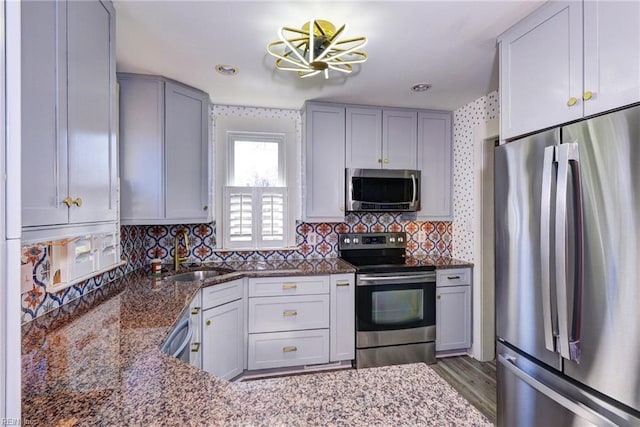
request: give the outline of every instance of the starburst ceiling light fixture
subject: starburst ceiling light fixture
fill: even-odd
[[[323,20],[313,20],[303,25],[301,29],[289,27],[282,27],[278,32],[280,40],[269,43],[267,47],[267,52],[276,58],[276,68],[281,70],[296,71],[301,78],[311,77],[324,72],[325,78],[329,79],[329,69],[347,74],[353,71],[352,64],[364,63],[367,59],[366,53],[358,50],[366,45],[367,40],[364,36],[341,40],[342,35],[347,31],[347,24],[342,25],[337,31],[333,23]]]

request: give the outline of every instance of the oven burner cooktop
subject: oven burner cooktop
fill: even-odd
[[[391,232],[389,233],[351,233],[339,235],[339,257],[356,267],[357,273],[381,273],[429,271],[435,270],[435,266],[415,265],[406,262],[406,232]]]

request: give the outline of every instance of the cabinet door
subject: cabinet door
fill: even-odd
[[[202,93],[167,81],[165,87],[165,128],[166,208],[166,219],[179,219],[196,223],[207,221],[208,213],[208,113],[208,97]]]
[[[120,77],[120,136],[119,145],[121,201],[120,206],[121,219],[122,223],[150,220],[164,219],[163,169],[164,149],[164,84],[162,80],[149,78],[132,78]]]
[[[580,118],[582,117],[582,74],[583,70],[582,39],[582,2],[549,2],[504,34],[500,40],[500,89],[501,111],[501,138],[506,139]],[[575,97],[576,103],[571,107],[568,101]]]
[[[470,286],[455,286],[451,287],[436,288],[436,351],[462,350],[471,347],[471,293]]]
[[[452,152],[451,113],[421,112],[418,115],[418,167],[421,171],[421,182],[420,197],[421,209],[418,213],[418,218],[422,220],[452,220]]]
[[[346,108],[346,167],[351,168],[381,168],[383,160],[382,149],[382,113],[381,109],[367,108]]]
[[[417,169],[417,112],[413,111],[393,110],[383,110],[383,114],[382,131],[383,135],[382,142],[382,149],[383,167],[393,169]]]
[[[244,361],[244,327],[243,323],[244,313],[242,299],[203,312],[202,341],[202,369],[221,378],[229,380],[242,373]]]
[[[71,223],[117,220],[117,204],[116,183],[117,175],[114,121],[115,67],[113,37],[114,20],[113,9],[109,10],[99,1],[69,1],[67,5],[67,58],[68,134],[69,196],[78,203],[69,209],[69,219]]]
[[[590,99],[584,101],[584,115],[592,115],[640,101],[640,2],[634,1],[623,2],[587,1],[584,4],[584,56],[585,72],[584,91],[592,94]]]
[[[340,222],[344,221],[345,185],[345,109],[342,107],[308,104],[306,108],[305,127],[305,172],[305,220],[309,222]]]
[[[355,358],[355,283],[353,274],[331,275],[330,302],[330,362],[336,361],[351,360]]]
[[[21,65],[22,79],[21,97],[22,113],[22,167],[22,226],[66,224],[68,220],[68,207],[61,202],[67,195],[66,77],[66,2],[43,2],[24,2],[21,6],[22,23],[21,27],[22,47]]]

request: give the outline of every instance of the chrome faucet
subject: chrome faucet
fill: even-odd
[[[181,229],[176,232],[174,239],[174,267],[175,271],[178,271],[181,262],[188,260],[189,246],[188,236],[185,229]],[[180,255],[180,248],[179,244],[181,235],[183,235],[185,254],[182,258]]]

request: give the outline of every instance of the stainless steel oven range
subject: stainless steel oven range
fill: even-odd
[[[361,368],[418,362],[435,363],[435,299],[436,283],[435,266],[414,266],[405,264],[406,232],[395,233],[373,233],[339,234],[339,245],[340,257],[356,267],[356,367]]]

